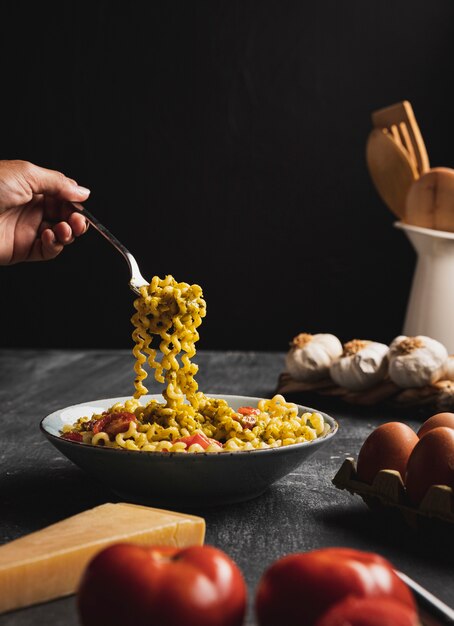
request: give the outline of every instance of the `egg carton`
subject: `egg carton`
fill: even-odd
[[[392,470],[382,470],[377,473],[372,485],[363,482],[358,479],[354,458],[347,457],[332,481],[337,488],[347,490],[352,494],[358,494],[372,511],[380,510],[395,511],[403,518],[405,522],[414,528],[429,527],[437,521],[447,524],[454,524],[454,504],[453,491],[450,487],[442,485],[432,485],[418,507],[412,505],[409,501],[404,484],[399,472]]]
[[[295,396],[319,396],[328,399],[337,400],[361,407],[383,406],[404,411],[411,411],[415,409],[425,417],[437,412],[454,410],[454,381],[444,380],[421,388],[403,389],[399,387],[388,378],[366,391],[353,392],[337,385],[329,378],[312,383],[295,381],[286,371],[279,376],[278,386],[276,392],[286,397]]]

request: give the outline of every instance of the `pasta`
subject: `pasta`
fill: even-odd
[[[147,374],[143,367],[145,360],[155,371],[155,377],[158,382],[167,384],[163,394],[167,406],[172,409],[182,406],[186,398],[195,410],[198,404],[196,393],[198,388],[194,377],[198,370],[197,366],[190,361],[196,353],[195,344],[199,337],[197,329],[206,313],[206,304],[202,297],[202,289],[197,285],[190,286],[186,283],[177,283],[173,277],[168,276],[162,280],[157,277],[153,278],[149,286],[140,288],[140,297],[135,300],[134,304],[136,311],[131,320],[134,326],[133,337],[135,344],[133,353],[136,358],[135,370],[136,374],[134,398],[139,398],[148,391],[142,383]],[[162,355],[161,361],[157,361],[157,349],[151,346],[154,338],[160,338],[159,349]]]
[[[201,288],[197,285],[178,283],[171,275],[161,279],[155,276],[149,285],[140,289],[140,295],[134,302],[135,312],[132,318],[135,365],[134,396],[123,404],[116,404],[101,414],[81,418],[72,426],[63,426],[62,437],[98,446],[146,452],[163,452],[188,453],[252,450],[279,447],[312,440],[326,433],[328,428],[320,414],[308,412],[298,416],[298,407],[278,395],[269,400],[259,400],[257,407],[241,407],[234,411],[223,399],[207,397],[199,391],[195,376],[199,368],[192,360],[196,353],[195,344],[199,338],[198,328],[206,314],[206,307]],[[157,381],[165,385],[163,393],[164,403],[152,400],[143,406],[139,399],[148,392],[144,382],[148,375],[147,364]]]

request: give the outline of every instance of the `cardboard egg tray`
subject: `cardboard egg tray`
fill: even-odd
[[[416,417],[418,415],[424,419],[437,412],[446,411],[454,411],[454,381],[444,380],[421,388],[403,389],[394,384],[391,380],[386,379],[374,387],[364,391],[354,392],[338,386],[329,378],[312,383],[295,381],[286,371],[280,375],[276,393],[282,394],[289,400],[294,399],[304,404],[311,402],[316,403],[318,398],[323,397],[324,401],[341,402],[360,407],[387,407],[405,413],[410,413]]]
[[[442,485],[434,485],[430,487],[418,508],[408,501],[407,493],[399,472],[392,470],[380,470],[371,485],[358,480],[354,458],[346,458],[332,481],[337,488],[347,490],[351,493],[359,495],[370,509],[374,511],[381,510],[398,514],[406,523],[416,529],[425,529],[431,530],[440,522],[444,525],[454,525],[454,502],[453,491],[450,487]],[[449,531],[451,534],[453,527],[449,527]]]

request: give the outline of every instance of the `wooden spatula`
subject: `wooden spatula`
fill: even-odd
[[[430,166],[426,148],[410,102],[406,101],[402,101],[393,105],[383,108],[372,113],[372,121],[375,128],[385,130],[391,134],[398,145],[406,151],[411,161],[415,164],[419,175],[424,173],[429,170]]]
[[[366,158],[369,171],[377,191],[384,202],[397,217],[404,220],[406,196],[411,185],[418,177],[416,166],[410,159],[407,152],[395,142],[391,136],[380,129],[373,129],[369,135],[366,148]]]

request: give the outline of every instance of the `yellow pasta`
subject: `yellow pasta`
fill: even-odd
[[[155,276],[149,285],[140,289],[140,295],[134,302],[135,312],[132,318],[135,365],[134,397],[122,404],[115,404],[103,414],[80,418],[73,426],[65,426],[62,430],[62,437],[94,445],[147,452],[184,453],[213,453],[274,448],[312,440],[327,433],[328,427],[319,413],[298,414],[298,407],[277,394],[271,400],[260,400],[257,407],[241,407],[235,411],[222,399],[210,398],[199,392],[195,376],[199,368],[192,360],[196,353],[195,344],[199,338],[198,329],[207,311],[201,288],[197,285],[178,283],[171,275],[161,279]],[[147,376],[146,365],[154,372],[155,379],[164,385],[164,404],[153,399],[144,406],[139,399],[148,392],[144,382]]]
[[[202,297],[202,289],[197,285],[190,285],[186,283],[178,283],[171,275],[162,280],[155,276],[149,285],[140,289],[140,297],[135,300],[134,304],[136,311],[131,320],[134,326],[133,337],[135,344],[133,352],[136,359],[135,370],[136,374],[134,398],[139,398],[148,392],[142,381],[148,376],[143,367],[146,360],[155,373],[155,379],[161,383],[167,383],[163,394],[168,408],[175,409],[183,405],[186,398],[195,410],[199,406],[196,395],[198,387],[194,377],[199,368],[191,361],[196,352],[195,344],[199,337],[197,329],[206,313],[206,304]],[[158,349],[152,345],[155,339],[159,342],[159,351],[161,355],[161,361],[157,360]]]

